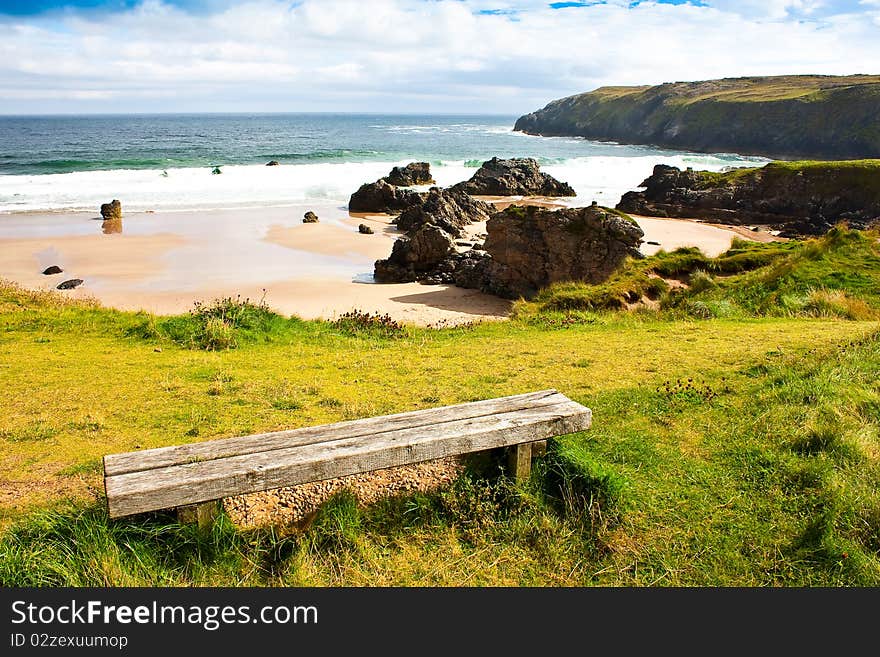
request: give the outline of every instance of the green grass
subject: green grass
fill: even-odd
[[[880,585],[880,335],[875,234],[841,231],[811,242],[762,245],[741,244],[715,260],[687,250],[633,262],[606,286],[559,286],[520,310],[512,321],[438,330],[393,325],[377,315],[354,313],[341,323],[310,322],[280,317],[254,304],[220,302],[209,312],[168,319],[113,311],[0,285],[0,481],[0,585]],[[343,420],[519,393],[551,387],[592,408],[593,429],[551,442],[549,454],[537,462],[530,482],[517,486],[500,476],[496,458],[475,459],[453,484],[435,492],[392,497],[363,508],[345,490],[324,504],[308,528],[236,529],[225,515],[207,536],[161,512],[110,522],[104,509],[100,460],[103,454]],[[657,290],[657,311],[604,311],[596,298],[617,298],[660,276],[691,281],[689,291]],[[206,322],[220,312],[231,341],[201,340]],[[715,312],[697,312],[686,304],[701,302]]]
[[[594,285],[573,282],[556,284],[540,292],[533,301],[517,303],[515,312],[521,319],[542,322],[549,316],[571,316],[603,310],[619,310],[645,299],[658,303],[659,315],[671,318],[750,317],[841,317],[847,319],[872,319],[880,316],[880,236],[877,232],[852,231],[839,226],[823,237],[811,240],[762,244],[735,239],[730,250],[712,259],[693,248],[682,248],[670,253],[662,252],[642,260],[630,260],[605,283]],[[672,287],[670,281],[681,281],[686,287]]]
[[[730,187],[745,184],[756,186],[758,182],[766,188],[772,189],[775,184],[786,185],[792,184],[792,175],[805,177],[811,190],[818,196],[833,198],[844,188],[848,193],[856,195],[867,205],[880,202],[880,159],[861,159],[857,160],[823,161],[804,160],[794,161],[773,161],[761,167],[740,167],[721,172],[699,171],[694,189],[708,189],[720,187]]]
[[[880,83],[880,76],[865,75],[836,77],[801,75],[799,76],[775,76],[756,78],[735,78],[705,82],[673,83],[664,86],[678,89],[678,103],[689,104],[708,100],[727,102],[766,102],[809,97],[828,89],[856,85]],[[610,99],[641,94],[654,88],[647,86],[612,86],[598,88],[590,94]]]

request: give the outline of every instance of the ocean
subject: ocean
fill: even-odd
[[[190,114],[184,115],[0,116],[0,213],[52,211],[95,211],[100,204],[119,197],[126,211],[162,211],[291,206],[313,203],[343,205],[359,186],[387,174],[391,167],[418,160],[430,162],[437,183],[444,186],[469,178],[483,161],[492,157],[535,157],[546,172],[573,185],[578,195],[571,205],[597,202],[613,206],[625,191],[636,188],[657,163],[712,170],[763,163],[766,159],[728,154],[705,155],[571,138],[529,136],[511,131],[517,116],[318,114]],[[265,167],[269,160],[278,160],[281,166]],[[211,173],[218,166],[222,174]]]

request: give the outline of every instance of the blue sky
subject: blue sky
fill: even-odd
[[[63,112],[220,111],[527,112],[555,98],[609,84],[643,84],[747,75],[880,73],[880,0],[658,0],[654,1],[592,0],[278,0],[0,0],[0,113]]]

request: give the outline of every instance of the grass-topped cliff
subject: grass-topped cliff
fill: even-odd
[[[560,284],[519,307],[511,321],[437,330],[402,327],[383,318],[352,314],[332,324],[279,317],[267,309],[232,300],[172,319],[120,312],[0,284],[0,481],[0,585],[829,585],[880,584],[880,321],[880,244],[877,233],[838,229],[821,239],[783,244],[736,243],[731,251],[713,259],[687,249],[630,262],[614,278],[599,286]],[[401,495],[361,508],[345,492],[324,504],[308,528],[239,529],[224,518],[207,537],[161,513],[109,522],[101,493],[100,458],[106,453],[315,424],[494,397],[553,387],[594,410],[593,429],[555,441],[525,486],[498,479],[491,463],[473,467],[439,492]]]
[[[733,152],[785,159],[800,157],[824,159],[880,158],[880,76],[857,75],[853,76],[791,76],[734,78],[696,82],[678,82],[649,87],[607,87],[553,101],[544,108],[518,119],[514,129],[532,134],[573,136],[635,144],[644,144],[703,152]]]

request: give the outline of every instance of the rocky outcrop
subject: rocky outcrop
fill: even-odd
[[[122,209],[121,202],[115,199],[109,203],[101,204],[100,211],[102,218],[106,221],[121,220],[122,216]]]
[[[279,166],[280,163],[276,160],[271,160],[265,165],[268,166]]]
[[[374,230],[370,227],[365,224],[361,223],[358,227],[358,230],[360,234],[374,234]]]
[[[427,278],[455,249],[454,236],[439,227],[429,223],[420,227],[409,236],[403,237],[395,241],[390,258],[376,261],[374,271],[374,279],[378,282],[410,282]]]
[[[578,280],[597,284],[605,280],[629,257],[642,257],[638,249],[643,237],[642,229],[624,214],[595,205],[588,207],[553,210],[534,206],[512,206],[492,217],[487,224],[488,236],[484,245],[486,253],[474,251],[455,278],[457,284],[509,298],[531,298],[542,288],[559,281]]]
[[[42,275],[55,275],[63,272],[62,268],[56,265],[52,265],[43,270]]]
[[[62,290],[66,290],[73,289],[82,285],[84,281],[81,279],[69,279],[57,285],[56,289]]]
[[[400,189],[388,183],[383,178],[376,182],[364,184],[351,196],[348,208],[350,212],[364,212],[397,214],[409,207],[421,201],[422,195],[413,190]]]
[[[420,197],[419,201],[402,212],[394,221],[399,229],[407,234],[395,242],[391,255],[388,259],[375,261],[374,278],[380,282],[408,282],[419,280],[431,283],[447,282],[452,284],[455,266],[448,261],[457,257],[456,240],[462,236],[464,227],[474,222],[486,221],[495,210],[491,205],[474,199],[464,192],[434,187]]]
[[[424,196],[413,190],[397,188],[402,187],[433,183],[430,173],[429,163],[415,162],[402,167],[394,167],[389,174],[373,183],[367,183],[363,185],[350,197],[349,206],[349,212],[369,212],[393,214],[398,214],[410,206],[419,203]]]
[[[430,164],[426,162],[412,162],[403,167],[394,167],[389,174],[383,179],[388,183],[395,186],[433,185],[435,182],[430,172]]]
[[[880,162],[864,161],[844,162],[773,162],[761,168],[734,169],[723,173],[687,170],[661,165],[655,167],[652,175],[640,184],[646,190],[624,194],[617,208],[625,212],[655,216],[697,218],[735,225],[758,224],[782,231],[783,236],[822,235],[836,223],[845,221],[853,228],[864,228],[877,222],[880,217]]]
[[[538,290],[557,281],[578,280],[595,283],[606,280],[622,263],[626,257],[641,257],[638,248],[643,236],[642,230],[624,214],[595,205],[590,207],[553,210],[531,206],[513,206],[494,215],[487,223],[488,235],[483,246],[458,251],[452,234],[433,224],[422,225],[413,235],[398,239],[388,260],[376,261],[374,278],[379,282],[401,282],[420,281],[431,284],[451,283],[507,298],[532,297]]]
[[[538,162],[531,158],[500,159],[495,157],[485,162],[469,180],[454,185],[449,189],[475,195],[506,196],[534,196],[557,197],[576,196],[575,191],[566,183],[557,180],[548,174],[540,172]]]
[[[307,211],[303,217],[303,223],[319,223],[319,217],[312,211]]]
[[[456,237],[460,236],[462,228],[474,222],[486,221],[494,212],[493,206],[473,198],[466,193],[452,189],[443,189],[434,187],[417,202],[403,211],[394,222],[400,231],[412,232],[427,224],[434,224]]]
[[[833,159],[880,158],[880,76],[856,75],[852,76],[790,76],[737,78],[694,82],[678,82],[649,87],[607,87],[553,101],[542,109],[519,118],[513,129],[530,134],[550,136],[577,136],[595,140],[611,140],[622,143],[642,144],[704,152],[732,152],[786,159],[798,158]]]

